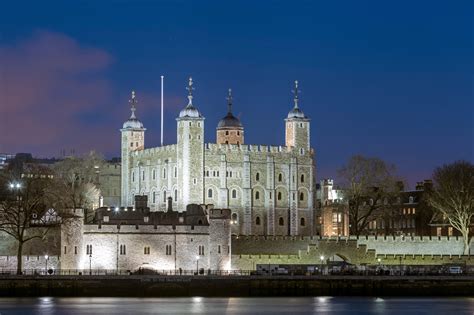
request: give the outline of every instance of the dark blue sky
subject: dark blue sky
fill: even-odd
[[[63,148],[79,151],[95,148],[109,156],[119,156],[119,128],[129,114],[128,103],[130,89],[136,89],[139,101],[137,113],[147,128],[146,147],[159,145],[159,93],[160,75],[165,75],[165,143],[175,142],[175,116],[186,103],[186,79],[191,74],[195,82],[195,104],[206,118],[206,141],[215,142],[215,126],[226,110],[226,91],[230,86],[234,92],[234,109],[244,122],[247,144],[284,144],[284,119],[292,104],[292,81],[300,80],[302,110],[312,119],[312,145],[316,150],[318,177],[336,177],[336,171],[353,154],[378,156],[394,164],[410,183],[429,177],[434,167],[458,159],[473,160],[474,133],[473,128],[473,1],[127,1],[10,1],[2,4],[0,15],[0,102],[2,109],[0,151],[14,152],[25,151],[41,156],[54,156]],[[25,127],[25,134],[16,136],[10,127],[14,123]]]

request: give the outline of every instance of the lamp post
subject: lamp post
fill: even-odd
[[[199,260],[200,258],[197,254],[196,259],[196,275],[200,274],[199,273]]]
[[[89,271],[90,275],[92,275],[91,268],[92,254],[90,254],[89,257]]]
[[[45,260],[45,275],[47,275],[48,268],[48,264],[49,256],[47,255],[44,256]]]
[[[322,254],[320,257],[321,265],[320,269],[321,267],[321,276],[323,273],[323,265],[324,257]]]

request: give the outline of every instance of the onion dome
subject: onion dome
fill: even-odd
[[[227,115],[220,120],[217,127],[218,129],[225,128],[242,129],[243,127],[239,119],[232,114],[232,91],[230,88],[228,91],[228,98],[227,96],[228,104],[228,111]]]
[[[124,121],[123,128],[126,129],[143,129],[143,125],[142,122],[137,119],[135,115],[137,101],[136,98],[135,91],[132,91],[132,97],[130,101],[129,101],[131,105],[131,115],[129,119],[125,122]]]
[[[200,112],[193,106],[192,101],[193,97],[192,92],[195,89],[191,86],[193,85],[193,81],[191,77],[190,77],[187,89],[189,94],[188,95],[188,104],[185,108],[181,110],[179,114],[179,118],[188,118],[186,117],[193,118],[201,118],[202,116]]]
[[[287,118],[289,119],[293,118],[297,118],[306,119],[307,118],[304,114],[302,110],[298,107],[298,99],[299,101],[298,94],[299,93],[298,86],[298,81],[295,81],[295,88],[293,91],[294,95],[294,105],[293,109],[289,112]]]

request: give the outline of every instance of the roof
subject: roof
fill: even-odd
[[[243,129],[243,127],[239,119],[236,117],[230,112],[228,112],[226,116],[220,120],[217,127],[218,129],[225,128],[230,128]]]

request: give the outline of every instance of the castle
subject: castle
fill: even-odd
[[[135,115],[137,99],[133,91],[131,101],[131,116],[123,125],[121,132],[121,205],[126,206],[133,206],[136,195],[147,196],[149,207],[154,211],[165,211],[168,196],[173,198],[173,208],[185,209],[188,204],[214,204],[217,208],[231,209],[232,234],[241,235],[315,235],[314,227],[315,171],[314,151],[310,146],[310,121],[299,107],[298,100],[298,82],[295,80],[294,105],[285,120],[286,128],[286,141],[284,146],[249,145],[244,143],[244,128],[239,119],[232,114],[232,96],[229,90],[227,115],[217,125],[217,143],[204,143],[205,119],[193,103],[193,82],[190,77],[188,87],[188,104],[180,112],[177,118],[177,144],[145,149],[145,128]]]

